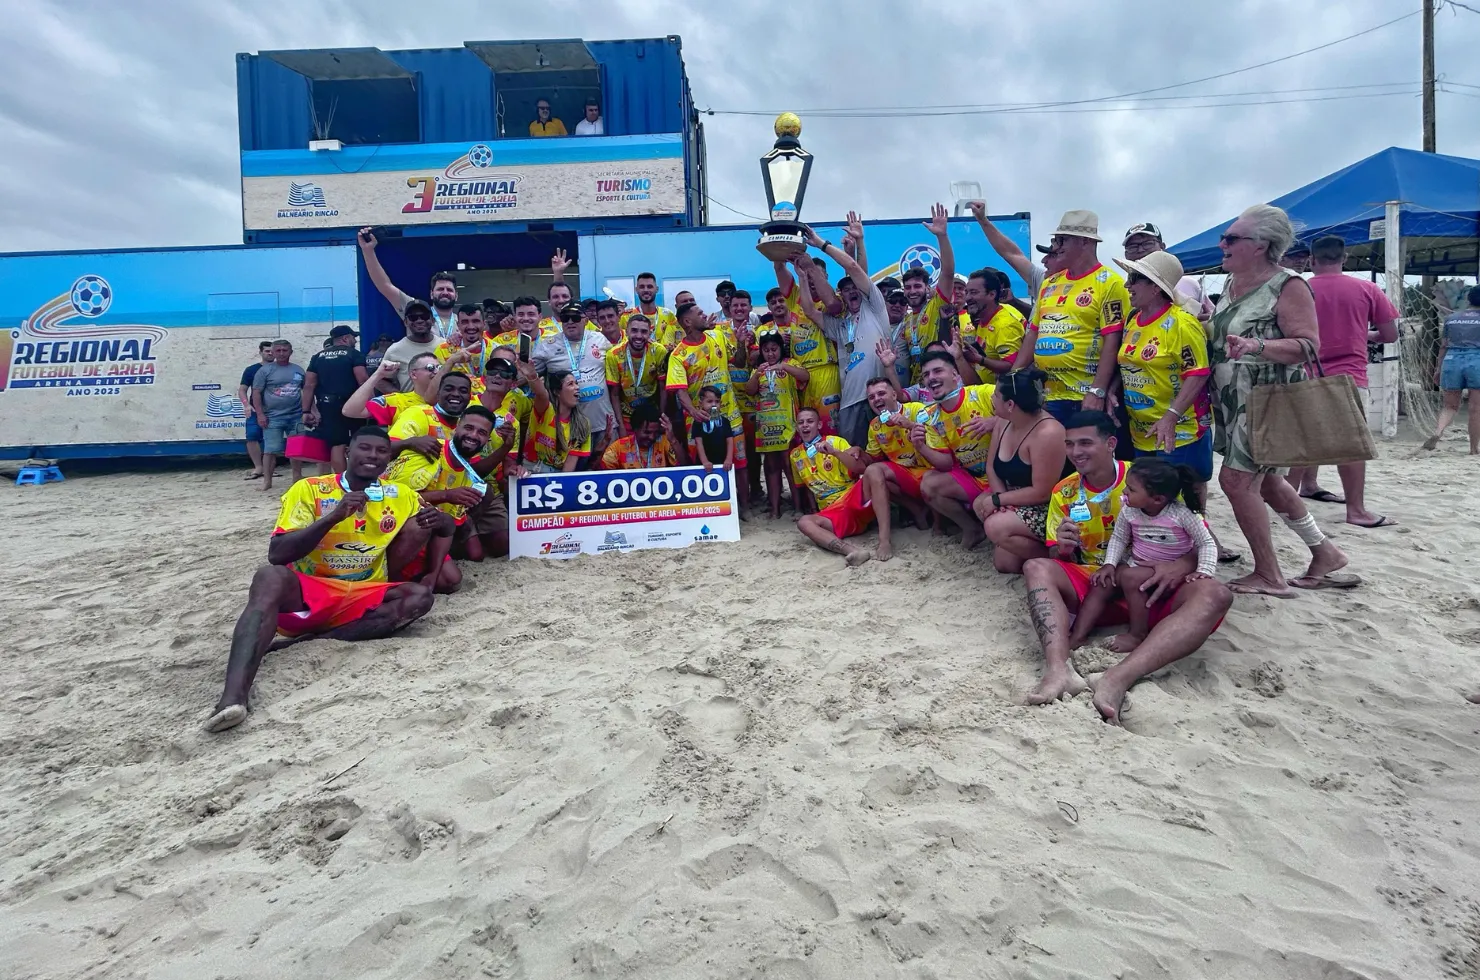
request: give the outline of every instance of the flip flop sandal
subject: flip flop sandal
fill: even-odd
[[[1352,522],[1344,522],[1351,526],[1369,529],[1398,526],[1399,522],[1383,515],[1379,515],[1378,521],[1374,523],[1368,524]]]
[[[1353,574],[1335,572],[1319,577],[1298,577],[1288,580],[1288,584],[1295,588],[1312,591],[1331,589],[1343,590],[1355,588],[1363,583],[1360,576]]]
[[[1234,551],[1224,551],[1217,559],[1218,563],[1223,564],[1233,564],[1242,561],[1243,557],[1242,553]]]
[[[1323,489],[1313,494],[1299,494],[1303,498],[1320,502],[1334,504],[1345,504],[1345,499],[1330,491]]]

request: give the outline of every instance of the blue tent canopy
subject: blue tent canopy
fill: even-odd
[[[1480,237],[1480,160],[1391,147],[1270,202],[1287,211],[1296,225],[1299,241],[1306,244],[1324,235],[1338,235],[1347,242],[1349,253],[1348,270],[1384,268],[1383,222],[1386,201],[1401,201],[1400,235],[1404,242],[1406,274],[1473,275],[1477,273],[1477,241]],[[1232,218],[1170,248],[1189,273],[1217,270],[1222,266],[1218,238],[1231,222]]]

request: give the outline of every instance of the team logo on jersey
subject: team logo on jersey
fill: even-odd
[[[396,527],[396,517],[393,511],[387,509],[383,514],[380,520],[379,527],[381,534],[387,534],[392,533]]]
[[[1078,294],[1075,301],[1078,306],[1083,307],[1087,307],[1091,305],[1093,301],[1093,296],[1091,292],[1087,290]]]
[[[1144,361],[1150,361],[1155,358],[1159,350],[1159,346],[1157,340],[1154,337],[1141,348],[1140,358]]]

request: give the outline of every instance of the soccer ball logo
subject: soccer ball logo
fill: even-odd
[[[100,277],[92,275],[86,275],[77,279],[72,286],[70,301],[75,311],[84,317],[95,318],[105,313],[111,304],[112,294],[110,285]]]
[[[911,268],[924,268],[928,273],[932,284],[937,283],[941,270],[941,261],[938,251],[933,247],[927,245],[917,244],[906,249],[899,261],[899,272],[901,276]]]
[[[468,159],[471,165],[480,169],[485,169],[491,166],[493,161],[493,156],[491,148],[485,144],[480,143],[472,147],[468,154]]]

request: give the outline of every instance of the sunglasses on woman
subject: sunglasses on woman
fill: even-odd
[[[1257,240],[1249,236],[1245,236],[1230,234],[1227,233],[1220,236],[1219,241],[1220,245],[1231,247],[1238,241],[1253,241]]]

